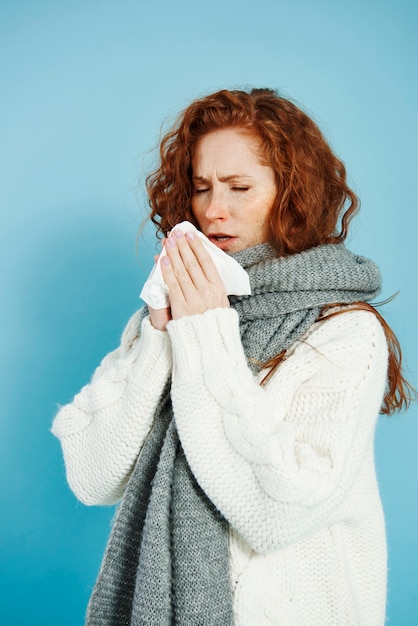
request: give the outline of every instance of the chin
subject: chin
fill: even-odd
[[[238,242],[233,242],[226,252],[231,253],[231,254],[241,252],[260,243],[263,243],[261,242],[244,242],[240,241],[240,242],[236,241]]]
[[[231,254],[233,254],[245,250],[247,246],[243,244],[236,243],[232,243],[228,246],[226,246],[222,248],[224,252]]]

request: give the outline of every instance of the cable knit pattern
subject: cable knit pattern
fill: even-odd
[[[303,625],[343,624],[372,626],[384,624],[385,594],[385,534],[373,463],[373,432],[385,384],[387,349],[382,327],[371,313],[359,311],[349,312],[314,325],[263,388],[250,379],[241,347],[236,313],[225,308],[170,322],[169,329],[174,355],[172,397],[178,432],[192,470],[202,487],[232,526],[231,543],[231,563],[234,588],[236,625],[243,626],[270,624]],[[217,368],[212,367],[215,353]]]
[[[158,403],[171,373],[172,363],[171,345],[167,333],[153,329],[148,317],[144,319],[139,334],[139,324],[143,312],[137,312],[132,316],[123,334],[120,347],[105,357],[95,372],[90,384],[85,386],[75,397],[72,403],[61,408],[54,421],[52,431],[62,442],[68,482],[79,499],[86,504],[114,504],[121,498],[142,444],[150,430]]]
[[[172,370],[172,398],[178,432],[192,470],[200,484],[230,524],[230,564],[236,626],[364,626],[380,626],[384,623],[386,559],[384,523],[375,475],[373,455],[373,432],[385,385],[387,349],[382,327],[371,313],[354,310],[313,325],[303,338],[288,350],[288,357],[262,388],[249,370],[241,343],[237,312],[230,309],[220,309],[170,322],[168,333],[157,332],[145,318],[138,338],[138,313],[128,323],[120,348],[106,357],[92,379],[71,404],[59,410],[52,429],[62,442],[70,485],[81,501],[98,505],[116,501],[123,493],[129,473],[149,431],[156,407]],[[141,381],[141,403],[136,395]]]
[[[105,358],[92,380],[70,404],[59,411],[52,430],[62,441],[69,483],[82,501],[89,503],[113,503],[124,494],[89,608],[88,624],[169,624],[174,619],[180,625],[232,623],[232,607],[236,626],[342,624],[376,626],[383,623],[385,591],[385,533],[373,462],[373,431],[386,384],[387,348],[384,333],[375,316],[365,311],[348,311],[325,321],[314,323],[323,304],[371,299],[380,289],[380,274],[375,264],[346,250],[342,245],[322,246],[288,258],[276,258],[270,245],[262,244],[234,256],[249,272],[252,296],[231,297],[231,306],[169,322],[166,333],[153,329],[144,309],[130,320],[118,349]],[[286,348],[286,359],[262,387],[262,363]],[[230,536],[229,568],[226,561],[228,528]],[[171,382],[169,404],[162,394]],[[229,596],[229,580],[233,593],[233,608]]]

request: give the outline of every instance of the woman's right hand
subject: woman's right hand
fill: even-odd
[[[150,316],[150,320],[153,327],[158,330],[166,331],[166,327],[168,322],[172,319],[170,307],[162,309],[153,309],[152,307],[148,306]],[[156,264],[159,258],[158,254],[153,257]]]
[[[148,306],[149,311],[150,315],[150,320],[153,327],[158,330],[166,331],[166,327],[168,322],[172,319],[171,312],[171,308],[157,309],[153,309],[152,307]]]

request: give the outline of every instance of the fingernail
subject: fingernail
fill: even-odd
[[[175,247],[176,246],[176,242],[174,238],[173,237],[169,237],[167,241],[169,246],[171,247]]]
[[[164,265],[168,266],[170,263],[170,259],[166,256],[164,256],[161,261]]]
[[[195,237],[195,233],[193,232],[187,232],[186,234],[186,238],[190,240],[193,240]]]
[[[174,232],[173,233],[176,238],[180,238],[183,237],[183,232],[180,230],[174,230]]]

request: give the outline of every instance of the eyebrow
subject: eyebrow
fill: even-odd
[[[221,182],[230,182],[231,180],[244,179],[252,179],[253,177],[247,174],[232,174],[234,175],[230,175],[217,178]],[[206,183],[210,182],[209,180],[202,176],[193,176],[193,181],[196,182],[201,182]]]

